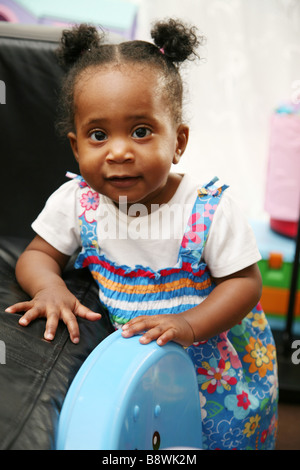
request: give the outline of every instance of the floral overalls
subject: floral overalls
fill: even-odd
[[[198,379],[199,395],[202,413],[203,439],[203,449],[274,449],[276,436],[278,391],[276,353],[273,337],[264,313],[259,303],[238,325],[206,341],[195,343],[186,350],[194,364]],[[97,222],[93,215],[99,204],[99,195],[92,190],[82,178],[78,177],[80,192],[79,202],[81,213],[79,220],[82,243],[82,250],[76,261],[76,268],[88,267],[99,286],[99,298],[108,310],[112,322],[117,328],[137,315],[168,313],[179,313],[195,306],[215,288],[208,268],[201,258],[214,213],[226,186],[218,188],[214,185],[216,179],[199,190],[181,245],[177,265],[156,271],[144,266],[129,267],[116,264],[105,257],[98,244],[97,233]]]

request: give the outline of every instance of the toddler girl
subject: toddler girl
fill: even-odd
[[[225,185],[216,185],[217,179],[204,184],[198,174],[196,179],[170,171],[180,160],[186,148],[189,131],[182,119],[182,83],[179,71],[180,64],[195,57],[199,41],[195,29],[171,20],[156,24],[152,31],[153,44],[145,41],[129,41],[116,45],[106,45],[95,28],[83,25],[63,33],[59,59],[68,70],[63,86],[61,129],[67,134],[80,170],[80,176],[74,176],[54,193],[33,225],[37,235],[19,259],[16,270],[18,281],[33,300],[10,306],[9,312],[25,312],[19,323],[25,326],[38,317],[46,317],[45,339],[53,340],[59,319],[65,321],[73,343],[79,342],[79,332],[76,316],[97,320],[101,315],[85,308],[68,290],[61,277],[61,273],[70,256],[81,246],[76,268],[88,267],[99,286],[100,300],[108,310],[112,323],[123,330],[124,338],[140,333],[140,342],[145,344],[155,340],[162,346],[171,340],[183,345],[194,363],[198,378],[203,423],[204,447],[210,449],[274,449],[277,417],[277,384],[275,348],[270,328],[258,303],[261,292],[261,277],[256,263],[260,258],[253,235],[241,212],[231,198]]]

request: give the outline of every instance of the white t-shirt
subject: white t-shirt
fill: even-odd
[[[103,195],[99,195],[99,204],[95,212],[86,210],[85,214],[86,218],[96,219],[98,242],[102,253],[109,259],[117,264],[133,267],[137,265],[151,268],[156,271],[167,267],[176,266],[179,250],[196,198],[200,184],[190,176],[184,175],[176,192],[168,204],[158,207],[154,207],[150,214],[144,213],[145,208],[138,204],[130,207],[129,215],[118,209],[111,200]],[[230,195],[230,189],[227,189],[222,196],[213,218],[206,244],[203,253],[203,257],[213,277],[221,277],[229,275],[255,263],[261,259],[252,230],[242,212]],[[32,225],[33,230],[55,248],[66,255],[72,255],[81,245],[80,233],[78,218],[83,210],[78,202],[80,195],[80,189],[76,180],[71,180],[64,184],[50,196],[43,210]]]

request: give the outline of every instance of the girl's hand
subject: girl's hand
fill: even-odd
[[[70,334],[70,338],[73,343],[78,343],[80,335],[76,316],[87,319],[91,321],[100,320],[101,314],[93,312],[81,304],[75,296],[65,287],[61,285],[40,290],[31,301],[20,302],[9,307],[4,311],[11,313],[26,312],[19,320],[19,325],[26,326],[36,319],[43,317],[47,318],[44,336],[45,340],[53,340],[55,336],[59,320],[61,320],[65,323]]]
[[[183,346],[190,346],[194,341],[194,333],[192,328],[185,318],[179,314],[162,314],[164,315],[142,316],[136,317],[135,319],[131,320],[122,327],[122,336],[126,338],[130,337],[134,335],[143,333],[140,339],[141,344],[147,344],[154,340],[157,340],[157,344],[161,346],[165,345],[168,341],[173,341]]]

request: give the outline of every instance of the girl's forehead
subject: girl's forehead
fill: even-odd
[[[132,64],[124,64],[115,63],[98,66],[91,66],[84,70],[78,78],[75,87],[75,92],[88,86],[96,86],[101,83],[102,87],[111,83],[119,83],[119,85],[125,84],[129,82],[139,83],[143,84],[147,83],[148,87],[156,87],[162,86],[162,75],[160,71],[148,65]]]
[[[76,104],[83,103],[85,104],[89,101],[95,101],[99,97],[105,101],[117,101],[123,99],[124,95],[130,96],[145,102],[148,100],[159,102],[164,97],[163,88],[163,79],[161,73],[147,65],[133,64],[111,64],[103,67],[90,67],[84,71],[75,86],[74,97]]]

